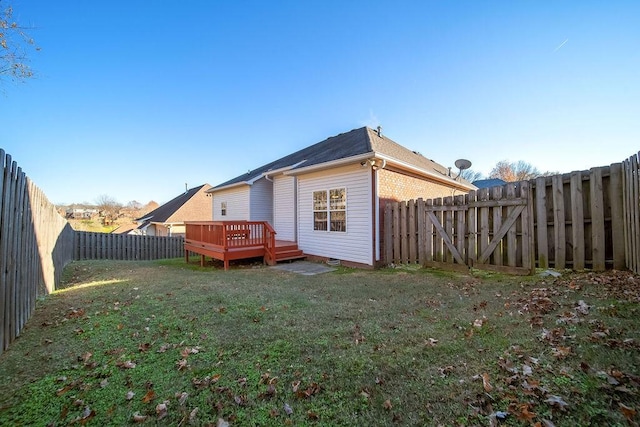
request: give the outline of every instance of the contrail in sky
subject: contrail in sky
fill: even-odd
[[[559,45],[555,48],[554,53],[558,51],[561,48],[567,43],[569,39],[568,38],[566,39]]]

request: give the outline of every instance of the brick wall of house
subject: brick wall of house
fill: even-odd
[[[381,258],[383,258],[384,252],[384,213],[387,202],[404,201],[421,198],[426,199],[465,194],[459,190],[454,191],[451,187],[392,170],[386,169],[382,169],[378,171],[378,192],[380,208],[380,230],[381,252]],[[385,260],[381,259],[382,266],[386,264]]]
[[[399,201],[422,198],[425,199],[450,196],[454,194],[452,188],[447,186],[391,170],[386,169],[378,170],[378,195],[381,200],[385,200]],[[458,189],[454,195],[462,194]]]

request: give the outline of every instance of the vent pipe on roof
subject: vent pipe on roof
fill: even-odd
[[[185,183],[185,195],[188,191],[188,186],[186,182]]]
[[[382,128],[379,124],[379,126],[377,126],[377,134],[380,138],[382,135]]]

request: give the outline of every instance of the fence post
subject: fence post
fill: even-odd
[[[613,258],[613,268],[617,270],[621,270],[625,268],[624,218],[622,181],[622,163],[610,164],[610,187],[609,191],[611,207],[610,211],[612,232]]]
[[[468,207],[467,214],[467,223],[468,245],[468,263],[469,267],[473,267],[477,260],[478,249],[477,246],[477,208],[471,205],[476,201],[476,191],[472,191],[465,195],[465,200]]]
[[[605,241],[603,195],[602,172],[602,168],[592,168],[590,175],[591,216],[592,224],[592,267],[594,271],[603,271],[605,268]]]

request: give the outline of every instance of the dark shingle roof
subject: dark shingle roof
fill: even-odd
[[[154,222],[165,222],[172,215],[199,191],[208,184],[204,184],[197,187],[192,188],[152,211],[140,218],[136,219],[137,222],[145,219],[149,219]]]
[[[250,181],[259,177],[266,172],[292,166],[304,162],[294,168],[301,168],[370,153],[381,154],[431,172],[437,172],[448,176],[448,169],[437,163],[400,145],[383,135],[379,136],[377,132],[367,127],[363,127],[337,135],[293,153],[215,186],[214,189],[228,186],[234,184]]]
[[[473,181],[472,185],[475,185],[478,189],[485,188],[489,188],[506,184],[506,181],[503,180],[498,178],[493,178],[489,179],[486,179]]]

